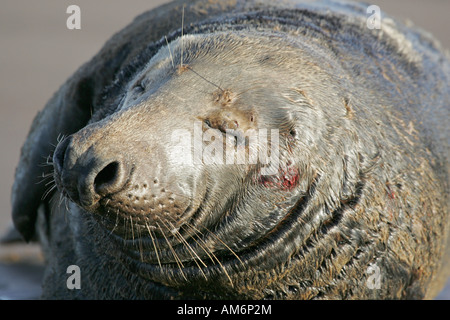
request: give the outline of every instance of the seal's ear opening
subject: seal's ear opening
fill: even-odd
[[[22,148],[19,163],[16,169],[11,199],[12,205],[12,216],[15,227],[26,241],[30,241],[34,234],[38,208],[41,203],[50,201],[51,195],[44,197],[45,193],[49,190],[49,186],[42,182],[44,176],[52,176],[53,166],[45,163],[53,151],[59,136],[72,134],[86,125],[91,116],[94,92],[94,84],[92,79],[88,77],[81,78],[75,75],[55,94],[42,111],[38,113],[33,122],[27,138]]]

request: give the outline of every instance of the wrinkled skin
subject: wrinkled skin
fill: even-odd
[[[47,260],[43,298],[152,298],[353,299],[432,298],[446,279],[448,216],[448,157],[449,78],[450,64],[433,39],[384,17],[380,31],[366,28],[365,6],[324,3],[310,4],[291,2],[277,8],[268,1],[194,1],[186,4],[184,36],[180,38],[181,0],[141,15],[132,24],[113,37],[97,55],[66,82],[36,118],[22,152],[13,189],[13,216],[17,229],[29,240],[37,229]],[[274,130],[280,135],[276,170],[266,175],[267,163],[239,163],[208,161],[207,144],[201,161],[189,161],[188,153],[179,151],[181,140],[191,145],[197,133],[223,137],[228,130],[234,130],[230,145],[247,153],[253,148],[265,150],[262,140],[250,146],[242,137],[250,131]],[[80,291],[66,288],[68,265],[79,265],[83,283]],[[43,171],[56,180],[54,189],[31,180]],[[51,155],[51,166],[42,168],[38,159]],[[375,268],[380,280],[376,289],[371,285]],[[271,145],[276,137],[268,134]]]

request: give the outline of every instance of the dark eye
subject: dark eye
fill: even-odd
[[[145,86],[144,79],[139,79],[141,80],[137,81],[133,88],[133,90],[136,90],[137,92],[141,92],[145,91],[146,87]]]

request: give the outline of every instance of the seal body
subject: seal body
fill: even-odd
[[[360,299],[433,298],[446,280],[448,217],[448,127],[450,96],[449,82],[450,64],[436,41],[422,31],[406,27],[383,15],[379,29],[368,29],[366,6],[329,1],[311,3],[259,1],[176,1],[137,17],[129,26],[114,36],[92,60],[80,68],[59,90],[35,120],[22,152],[13,190],[13,216],[16,226],[28,240],[37,228],[47,259],[43,298],[150,299]],[[68,266],[78,266],[81,278],[81,289],[68,289]],[[29,179],[41,171],[55,179],[55,187],[48,189]],[[52,155],[51,166],[41,169],[38,158]],[[184,5],[185,25],[180,29]]]

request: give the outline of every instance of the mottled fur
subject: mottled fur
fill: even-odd
[[[113,37],[93,59],[81,67],[59,90],[35,120],[23,149],[13,189],[13,215],[16,226],[28,240],[33,235],[37,219],[48,265],[44,283],[44,298],[192,298],[361,299],[432,298],[446,280],[445,264],[449,223],[448,210],[448,147],[449,143],[450,63],[435,40],[421,31],[403,26],[384,16],[379,31],[366,28],[366,6],[330,1],[303,4],[295,1],[214,1],[199,0],[174,2],[139,16],[127,27]],[[181,223],[180,235],[197,239],[190,244],[206,265],[188,255],[186,246],[179,253],[185,265],[181,268],[169,257],[156,257],[152,246],[139,241],[146,227],[137,214],[116,235],[99,223],[100,208],[81,204],[78,198],[60,205],[59,193],[41,200],[47,188],[31,179],[44,171],[51,175],[52,167],[42,168],[40,164],[51,152],[60,135],[72,135],[70,161],[76,162],[91,145],[96,155],[105,158],[126,152],[139,164],[141,176],[155,176],[153,159],[160,157],[166,178],[186,175],[166,165],[158,148],[175,127],[189,128],[194,115],[221,131],[238,121],[250,128],[276,128],[280,129],[282,177],[271,181],[255,178],[256,168],[246,170],[234,166],[206,169],[195,177],[210,177],[197,191],[211,195],[202,203],[192,203],[200,208],[189,230]],[[66,268],[73,264],[81,268],[82,290],[68,290]],[[379,289],[370,288],[368,267],[379,267],[381,281]],[[129,141],[140,141],[150,136],[148,144],[156,148],[149,151]],[[180,25],[183,4],[185,8],[185,26],[182,46]],[[289,188],[278,188],[287,172]],[[75,192],[61,182],[57,185],[68,194]],[[153,216],[154,221],[164,221],[159,211]],[[203,251],[197,241],[203,241],[209,249]],[[136,185],[144,185],[134,177]],[[208,251],[218,259],[202,252]]]

